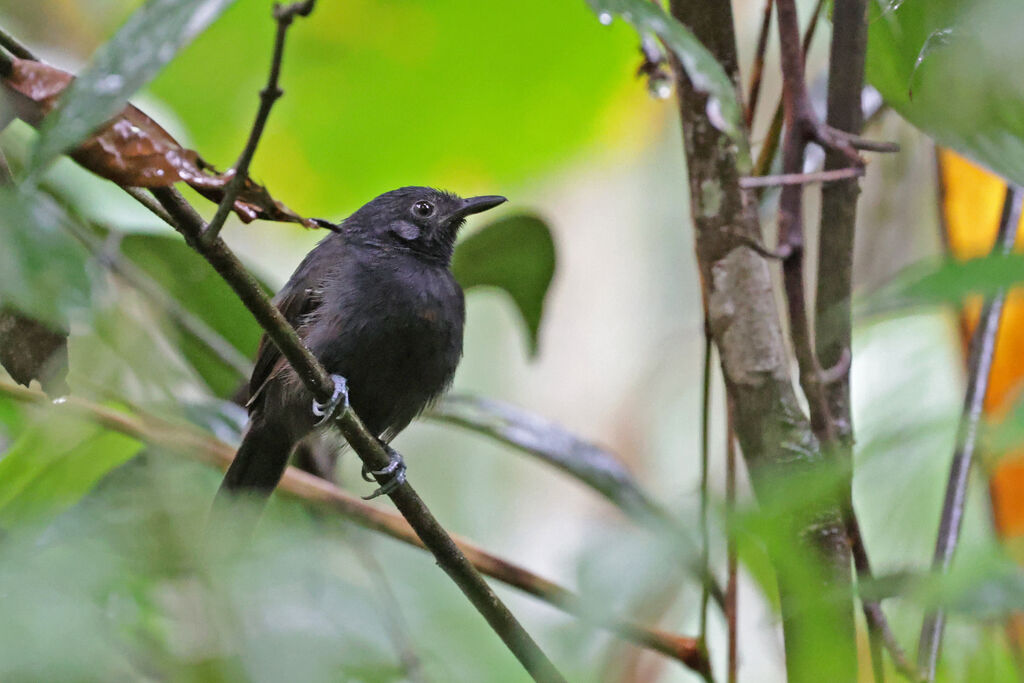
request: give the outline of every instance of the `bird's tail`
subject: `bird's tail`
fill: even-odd
[[[269,496],[278,483],[287,465],[294,440],[289,430],[258,420],[251,425],[223,479],[218,496],[222,496],[226,493],[247,492],[264,497]]]
[[[294,440],[289,430],[259,420],[251,424],[221,484],[210,511],[205,532],[206,540],[213,557],[226,556],[243,547],[251,536],[259,519],[266,500],[278,483],[287,465]]]

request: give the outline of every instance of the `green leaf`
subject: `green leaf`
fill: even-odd
[[[545,298],[554,273],[556,262],[555,248],[549,228],[543,220],[528,214],[501,219],[472,234],[457,245],[453,260],[452,269],[456,278],[465,290],[483,286],[497,287],[510,295],[528,329],[530,356],[536,354]]]
[[[32,173],[37,174],[63,152],[77,145],[102,124],[117,114],[137,90],[147,84],[185,46],[208,26],[234,0],[150,0],[133,14],[114,36],[97,50],[88,66],[82,71],[62,95],[55,110],[48,115],[42,124],[32,160]]]
[[[254,358],[262,330],[232,290],[201,257],[177,237],[152,234],[130,234],[121,240],[121,253],[155,281],[173,301],[204,323],[216,335],[233,348],[244,358]],[[179,325],[182,335],[181,352],[217,396],[224,397],[231,395],[245,378],[237,370],[213,354],[206,345],[190,332]]]
[[[665,12],[658,3],[647,0],[588,0],[589,5],[603,24],[611,23],[613,14],[620,16],[641,33],[656,34],[680,61],[693,87],[709,96],[707,109],[711,123],[737,141],[742,140],[742,127],[740,123],[740,107],[735,86],[719,62],[696,37],[690,29]]]
[[[910,266],[877,292],[868,296],[861,306],[863,314],[873,314],[915,305],[958,304],[971,295],[990,296],[1001,290],[1024,282],[1024,254],[994,255],[963,261],[951,259]]]
[[[130,459],[140,450],[141,444],[134,439],[76,419],[59,417],[51,410],[23,432],[0,460],[0,524],[10,525],[54,516],[78,502],[107,472]]]
[[[867,68],[868,79],[904,118],[947,147],[1017,183],[1024,183],[1024,82],[1019,77],[1019,67],[1024,61],[1024,42],[1019,40],[1019,28],[1024,22],[1024,5],[1014,0],[930,0],[926,2],[905,2],[881,11],[873,11],[870,23]]]
[[[91,284],[85,265],[89,255],[84,248],[74,242],[61,227],[62,213],[48,198],[0,187],[0,304],[13,306],[27,315],[60,329],[66,327],[68,311],[89,305]]]

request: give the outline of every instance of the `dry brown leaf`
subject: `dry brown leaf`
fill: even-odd
[[[216,203],[221,201],[234,171],[219,173],[194,151],[183,147],[163,128],[139,109],[129,104],[118,115],[69,154],[74,160],[87,169],[122,186],[151,188],[170,186],[177,182],[185,182],[206,198]],[[58,96],[74,78],[69,73],[37,61],[14,59],[10,74],[3,79],[17,116],[36,127],[54,106]],[[247,177],[234,203],[233,210],[245,224],[256,219],[298,223],[308,227],[317,227],[315,223],[303,218],[272,197],[265,187]]]

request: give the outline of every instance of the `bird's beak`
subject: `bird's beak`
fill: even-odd
[[[462,201],[462,206],[454,212],[452,217],[456,219],[461,219],[469,215],[476,214],[493,208],[507,201],[506,197],[495,195],[487,195],[468,198]]]

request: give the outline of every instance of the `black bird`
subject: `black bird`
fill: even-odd
[[[487,210],[507,201],[502,196],[483,196],[466,199],[428,187],[403,187],[379,196],[356,211],[307,255],[274,302],[327,371],[346,380],[349,403],[371,431],[387,443],[449,386],[463,351],[464,296],[449,267],[457,233],[467,216]],[[221,491],[247,491],[267,496],[278,483],[295,444],[312,431],[326,407],[318,405],[274,344],[263,336],[249,387],[250,425],[221,486]],[[393,461],[396,468],[391,483],[401,483],[405,466]]]

